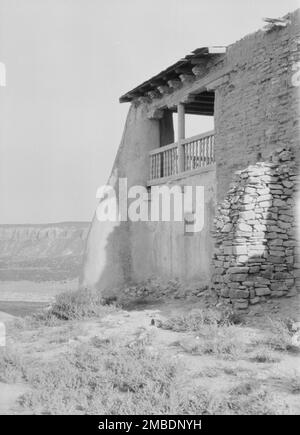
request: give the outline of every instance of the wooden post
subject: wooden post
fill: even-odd
[[[182,144],[182,140],[185,139],[185,108],[183,103],[179,103],[177,107],[178,121],[178,171],[179,173],[184,171],[184,149]]]

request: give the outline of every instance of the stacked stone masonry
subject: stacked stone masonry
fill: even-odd
[[[296,198],[298,168],[293,154],[290,148],[279,148],[272,155],[269,162],[259,162],[235,173],[234,180],[231,184],[226,198],[218,208],[213,235],[215,240],[215,251],[213,257],[213,268],[212,287],[223,300],[233,304],[234,309],[246,309],[251,304],[255,304],[270,297],[280,297],[292,294],[299,288],[300,269],[296,232],[295,204]]]
[[[230,184],[232,173],[256,162],[260,154],[264,162],[276,148],[283,145],[293,147],[295,154],[299,153],[299,141],[300,130],[299,115],[300,95],[298,83],[295,79],[299,71],[300,59],[300,10],[286,16],[289,21],[287,27],[278,27],[269,32],[259,31],[249,35],[227,48],[224,64],[230,71],[227,82],[217,88],[215,96],[215,152],[218,176],[217,183],[218,202],[223,200]],[[295,160],[300,161],[299,154]]]

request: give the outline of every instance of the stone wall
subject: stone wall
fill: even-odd
[[[272,31],[268,32],[261,30],[249,35],[228,47],[223,66],[228,69],[228,80],[215,90],[215,140],[217,172],[217,195],[218,201],[223,200],[231,181],[232,173],[251,164],[255,164],[260,157],[264,161],[276,147],[284,145],[293,147],[295,152],[299,153],[299,138],[300,134],[299,123],[299,81],[298,77],[300,68],[300,41],[299,10],[287,16],[288,22],[287,27],[274,27]]]
[[[224,201],[219,205],[215,221],[215,229],[213,234],[215,241],[215,251],[213,257],[213,268],[212,287],[223,300],[233,304],[235,309],[245,309],[250,304],[255,304],[269,297],[279,297],[294,293],[299,283],[299,258],[297,248],[296,222],[294,217],[298,168],[293,153],[290,148],[279,148],[272,155],[268,162],[259,162],[235,173],[234,179]]]

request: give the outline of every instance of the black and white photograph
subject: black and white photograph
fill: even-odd
[[[68,0],[0,0],[0,416],[85,416],[84,433],[178,430],[207,432],[213,420],[229,415],[231,428],[240,427],[240,420],[230,416],[287,416],[300,414],[300,0]],[[43,432],[40,419],[33,418],[26,427],[30,432],[38,422]],[[49,419],[53,431],[59,429],[55,419]],[[69,433],[81,426],[73,420]]]

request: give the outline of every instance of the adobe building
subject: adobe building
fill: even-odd
[[[204,187],[204,227],[201,232],[187,233],[186,227],[194,210],[180,222],[151,222],[133,221],[100,222],[95,214],[88,237],[80,286],[108,294],[131,283],[137,283],[156,277],[165,280],[177,278],[183,283],[192,282],[207,283],[223,298],[231,302],[238,308],[244,308],[269,296],[283,296],[295,291],[299,275],[296,231],[297,183],[299,156],[300,14],[299,9],[278,20],[270,19],[264,28],[227,47],[201,47],[121,97],[120,102],[130,104],[124,132],[108,183],[118,193],[119,179],[127,177],[128,188],[139,185],[149,188],[153,186],[196,185]],[[185,117],[189,114],[214,117],[214,131],[191,137],[185,135]],[[103,207],[108,200],[104,196],[99,202]],[[173,113],[177,113],[177,124],[173,125]],[[178,139],[174,140],[174,129]]]

